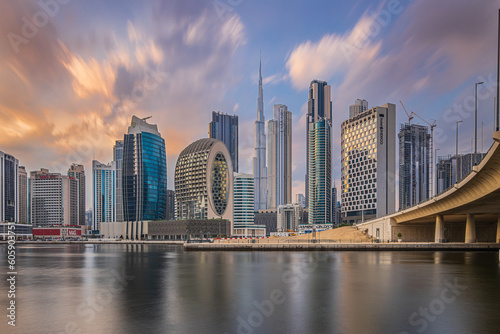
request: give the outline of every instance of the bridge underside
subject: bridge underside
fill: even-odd
[[[408,242],[412,241],[419,242],[463,242],[467,243],[482,242],[500,242],[500,130],[493,134],[494,143],[484,158],[467,176],[445,192],[420,204],[402,211],[364,223],[360,227],[376,238],[384,240],[391,240],[402,239]],[[397,237],[401,233],[401,238]]]
[[[391,240],[396,240],[399,233],[402,235],[402,239],[406,242],[435,242],[436,236],[436,222],[428,223],[423,222],[421,223],[402,223],[392,227],[392,236]],[[444,229],[441,242],[464,242],[466,237],[466,221],[464,216],[445,216]],[[496,243],[497,223],[497,216],[476,216],[476,242]]]

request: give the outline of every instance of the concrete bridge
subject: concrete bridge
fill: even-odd
[[[368,229],[368,233],[374,237],[384,240],[394,240],[398,239],[397,235],[401,232],[403,241],[432,242],[440,243],[445,241],[470,243],[481,242],[500,242],[500,131],[493,134],[494,142],[485,157],[478,166],[474,166],[470,174],[451,188],[435,197],[408,209],[358,225],[360,229]]]

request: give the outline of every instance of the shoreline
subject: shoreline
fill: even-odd
[[[184,244],[184,251],[500,251],[500,244],[496,243],[478,243],[474,244],[456,243],[441,244],[431,243],[393,243],[383,244],[361,243],[321,243],[313,244],[293,243],[247,244],[227,243],[229,244]]]
[[[184,244],[184,241],[164,240],[166,241],[133,241],[129,240],[125,241],[119,241],[108,240],[104,241],[16,241],[15,246],[28,245],[37,245],[72,244],[124,244],[122,245],[129,244],[159,244],[176,245],[180,246]],[[7,241],[0,241],[0,245],[3,244],[7,244]]]
[[[115,241],[110,240],[106,241],[26,241],[16,242],[17,247],[24,245],[65,245],[69,244],[76,245],[97,245],[101,244],[128,245],[166,245],[183,246],[184,251],[292,251],[500,251],[500,243],[476,243],[472,244],[458,243],[384,243],[380,244],[374,243],[186,243],[183,241],[165,240],[145,241]],[[0,241],[0,245],[7,245],[7,241]]]

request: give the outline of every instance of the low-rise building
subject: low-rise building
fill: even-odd
[[[192,219],[188,220],[151,221],[133,222],[119,222],[101,223],[101,228],[100,233],[105,238],[131,240],[183,240],[203,238],[207,238],[228,237],[232,236],[231,221],[223,219]]]
[[[84,226],[77,225],[73,226],[61,226],[39,227],[33,227],[33,238],[38,239],[72,239],[76,238],[77,239],[81,238],[84,233],[81,232],[86,228]]]
[[[4,223],[0,223],[0,240],[9,240],[8,237],[10,235],[14,235],[16,240],[23,240],[32,239],[32,227],[30,224]],[[15,227],[9,227],[13,225]]]

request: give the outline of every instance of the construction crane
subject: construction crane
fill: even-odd
[[[409,113],[408,112],[405,107],[402,101],[400,99],[400,102],[408,118],[408,124],[411,125],[411,121],[414,117],[413,116],[414,113],[413,112]]]
[[[434,143],[433,137],[433,133],[434,129],[437,125],[436,120],[435,121],[434,119],[432,124],[428,122],[416,113],[414,112],[411,113],[415,115],[419,118],[424,122],[429,125],[429,126],[431,129],[431,144],[430,142],[431,150],[430,158],[431,162],[431,172],[430,174],[431,184],[434,184],[433,176],[435,167],[433,163],[433,156],[432,152],[434,152],[433,149],[433,141]],[[433,188],[435,197],[437,190],[437,185]]]
[[[145,121],[153,117],[151,116],[149,116],[141,119],[144,121]]]

